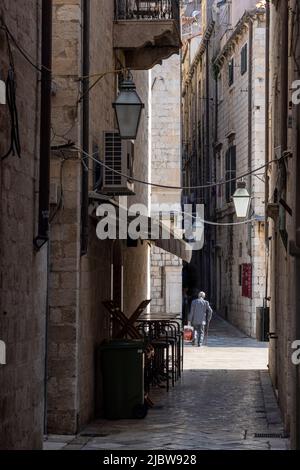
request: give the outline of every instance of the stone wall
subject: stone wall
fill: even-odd
[[[281,192],[282,168],[278,165],[272,165],[269,170],[269,203],[276,204],[282,196],[292,211],[292,217],[283,208],[279,209],[279,216],[268,219],[269,252],[268,261],[270,277],[268,296],[270,296],[270,314],[271,320],[270,331],[276,333],[276,339],[270,340],[269,361],[270,371],[273,383],[284,419],[286,432],[290,433],[292,449],[299,449],[300,443],[299,432],[300,428],[299,417],[299,366],[293,364],[291,359],[293,342],[299,339],[299,285],[296,284],[299,273],[299,259],[293,255],[288,243],[295,242],[299,229],[296,222],[297,207],[296,203],[299,192],[299,185],[296,171],[299,157],[299,106],[293,105],[291,100],[292,84],[294,80],[299,80],[299,72],[297,64],[299,59],[299,32],[295,33],[295,24],[297,17],[294,13],[299,11],[299,6],[295,0],[289,2],[279,1],[276,5],[271,3],[270,52],[270,91],[269,126],[270,136],[269,159],[279,158],[280,150],[284,151],[282,139],[282,131],[287,133],[288,139],[287,146],[293,157],[286,160],[286,194]],[[281,68],[285,67],[284,60],[286,53],[282,44],[282,40],[284,9],[289,9],[289,43],[293,45],[294,53],[289,55],[288,74],[287,83],[282,82]],[[288,91],[290,105],[289,110],[289,123],[284,122],[281,110],[281,102],[285,91]],[[282,231],[285,227],[287,242],[285,245]]]
[[[175,55],[153,69],[151,75],[151,111],[151,179],[153,183],[178,187],[181,183],[181,112],[180,93],[181,87],[180,56]],[[174,316],[181,315],[182,305],[182,260],[158,248],[152,246],[151,253],[151,311],[154,315],[163,314]],[[157,213],[156,205],[173,205],[175,210],[180,210],[181,190],[169,190],[151,187],[151,200],[152,214]],[[179,214],[175,214],[175,224]]]
[[[110,299],[110,281],[111,241],[99,241],[96,235],[96,221],[90,219],[89,228],[89,242],[87,255],[80,258],[79,331],[78,345],[79,351],[79,376],[78,380],[79,396],[78,424],[80,428],[93,419],[97,409],[97,414],[101,412],[102,400],[102,390],[96,358],[96,350],[100,343],[109,336],[109,323],[108,315],[101,302]],[[114,13],[114,3],[106,0],[102,2],[90,2],[91,14],[90,39],[90,74],[96,74],[116,70],[112,45],[112,28]],[[112,73],[105,76],[90,93],[90,153],[95,152],[95,146],[98,146],[101,159],[103,150],[103,132],[114,129],[114,123],[113,112],[111,104],[114,100],[116,87],[116,75]],[[90,169],[89,182],[90,190],[93,190],[95,165],[90,159],[88,163]]]
[[[77,432],[79,359],[78,355],[79,320],[80,264],[80,202],[81,166],[79,155],[75,153],[54,152],[52,156],[51,167],[51,183],[58,198],[52,206],[51,241],[48,351],[47,412],[47,428],[50,433],[73,433]],[[52,102],[52,128],[54,145],[64,144],[68,138],[80,146],[80,109],[76,104],[80,89],[80,83],[77,79],[81,74],[79,58],[81,54],[81,1],[75,0],[70,3],[54,0],[53,5],[53,68],[55,91]]]
[[[147,299],[150,300],[149,277],[149,263],[150,249],[147,241],[138,241],[138,248],[128,248],[125,240],[123,244],[124,276],[124,310],[125,314],[130,316],[142,301]],[[145,106],[143,111],[135,147],[134,171],[135,177],[143,181],[150,181],[150,149],[149,145],[150,119],[150,111],[149,107],[150,99],[149,77],[151,72],[147,71],[134,72],[134,80],[140,97]],[[150,201],[150,190],[149,186],[143,184],[135,183],[135,196],[128,196],[127,201],[128,207],[134,204],[144,204],[150,213],[149,205]]]
[[[7,350],[6,365],[0,365],[0,449],[38,449],[42,448],[43,432],[45,330],[47,283],[47,247],[36,253],[32,241],[37,234],[38,210],[39,128],[39,73],[20,55],[15,46],[11,44],[14,61],[17,86],[16,94],[19,122],[22,157],[11,155],[0,163],[0,339],[6,343]],[[40,34],[40,2],[32,1],[2,0],[0,7],[0,14],[18,43],[23,47],[36,64],[40,62],[39,38]],[[6,153],[10,145],[10,131],[8,105],[0,105],[0,157]],[[6,39],[2,30],[0,36],[0,74],[2,80],[6,78],[9,65]]]
[[[109,337],[109,316],[101,302],[111,299],[111,265],[114,247],[113,242],[99,240],[96,235],[95,209],[90,211],[88,255],[80,256],[81,194],[81,178],[82,168],[80,152],[62,152],[53,154],[51,169],[52,183],[56,183],[60,194],[63,189],[62,203],[52,223],[51,238],[51,273],[48,398],[48,431],[58,433],[74,433],[102,412],[102,380],[95,354],[100,343]],[[65,2],[60,0],[54,0],[54,72],[56,76],[56,94],[53,99],[53,132],[56,145],[70,139],[81,147],[81,105],[76,105],[81,88],[77,77],[83,75],[80,66],[82,59],[82,14],[80,1]],[[117,71],[123,66],[115,58],[112,44],[114,4],[109,0],[102,2],[91,2],[90,51],[90,75],[106,73],[90,93],[90,155],[98,148],[100,160],[103,160],[104,144],[104,132],[117,129],[112,105],[117,93]],[[126,240],[118,243],[120,254],[118,263],[115,267],[115,278],[122,275],[119,271],[123,268],[123,286],[115,286],[113,294],[116,301],[123,295],[122,305],[126,314],[130,315],[140,302],[148,296],[148,243],[139,244],[138,248],[128,248]],[[135,72],[134,77],[138,92],[146,106],[142,118],[138,138],[135,144],[135,177],[148,180],[148,84],[148,72]],[[148,186],[138,184],[135,188],[136,196],[128,198],[128,206],[134,203],[148,203]],[[89,190],[94,190],[94,173],[97,167],[90,157],[87,161],[89,169]],[[120,199],[115,195],[115,203]]]
[[[217,308],[220,313],[250,336],[256,336],[256,308],[263,305],[263,301],[265,294],[265,246],[264,223],[257,222],[250,225],[245,225],[230,227],[219,227],[217,239],[217,287],[218,291]],[[218,83],[219,91],[218,144],[223,147],[218,151],[217,170],[217,180],[225,179],[225,164],[226,152],[230,145],[235,145],[237,160],[236,175],[246,174],[249,169],[248,156],[248,128],[249,118],[248,113],[249,59],[246,73],[241,75],[241,48],[248,43],[248,59],[249,57],[249,33],[247,27],[239,37],[232,52],[222,67]],[[264,130],[265,114],[265,73],[264,68],[265,54],[265,25],[263,21],[255,20],[253,30],[253,58],[252,65],[253,69],[251,114],[252,118],[252,151],[251,166],[253,170],[264,164],[265,134]],[[264,182],[257,177],[246,178],[248,189],[252,197],[252,211],[258,216],[264,216]],[[226,202],[225,185],[217,189],[217,195],[218,223],[237,222],[233,205]],[[248,263],[252,264],[252,298],[243,297],[240,275],[241,266]],[[228,86],[228,62],[229,58],[234,58],[234,82],[232,86]]]

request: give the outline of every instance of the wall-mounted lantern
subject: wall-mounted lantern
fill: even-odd
[[[237,218],[246,218],[248,215],[249,210],[250,206],[251,198],[246,188],[246,183],[244,182],[238,182],[237,185],[237,189],[233,196],[233,200],[236,212]]]
[[[120,92],[116,100],[113,104],[115,111],[118,126],[121,139],[134,140],[136,139],[140,122],[142,110],[144,105],[136,91],[136,88],[131,75],[120,84]]]

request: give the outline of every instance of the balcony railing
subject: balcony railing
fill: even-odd
[[[179,22],[180,18],[180,11],[179,0],[154,0],[150,1],[136,0],[115,0],[115,8],[116,20],[175,20]]]

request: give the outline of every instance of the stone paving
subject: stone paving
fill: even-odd
[[[289,441],[284,435],[281,418],[268,374],[267,364],[268,358],[268,346],[247,337],[216,316],[213,321],[207,346],[200,348],[187,345],[185,349],[184,376],[168,394],[160,389],[152,391],[151,396],[156,406],[150,410],[147,418],[141,421],[125,420],[112,422],[101,420],[90,425],[78,436],[49,436],[45,442],[45,449],[86,450],[160,450],[244,450],[283,450],[289,448]]]

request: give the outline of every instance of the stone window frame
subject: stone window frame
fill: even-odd
[[[230,89],[233,85],[235,80],[235,75],[234,71],[235,65],[235,60],[234,56],[232,56],[229,61],[228,64],[228,85]]]
[[[237,164],[237,159],[236,150],[237,148],[235,143],[231,143],[227,149],[226,153],[225,154],[225,179],[226,181],[230,179],[232,179],[236,177],[237,167],[236,162]],[[232,181],[234,182],[226,183],[225,195],[225,199],[228,204],[232,202],[232,200],[231,199],[236,189],[236,181]]]

